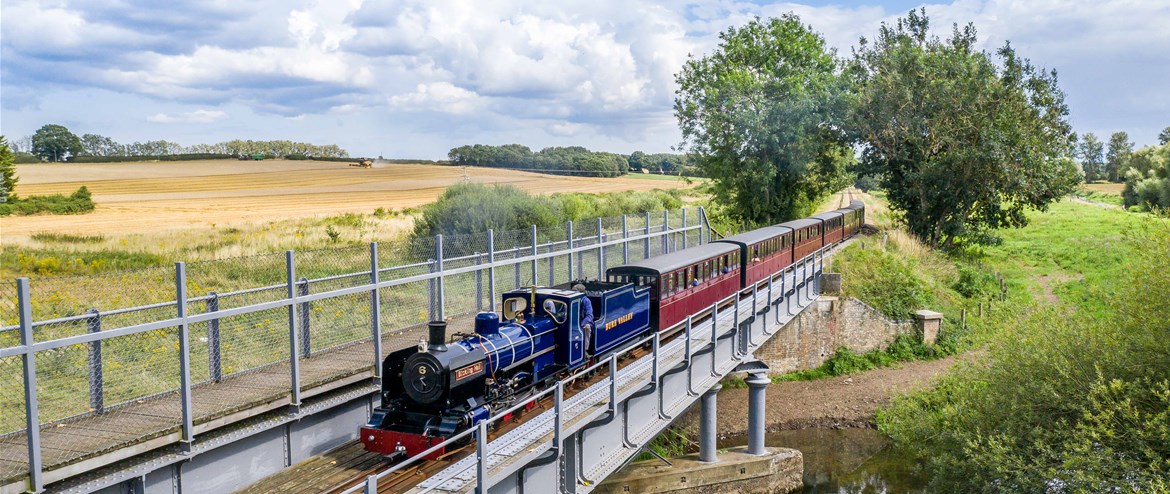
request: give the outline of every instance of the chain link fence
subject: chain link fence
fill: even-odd
[[[33,353],[38,383],[36,394],[41,439],[36,451],[49,469],[120,447],[181,429],[190,437],[183,420],[182,335],[186,334],[192,424],[196,425],[291,394],[294,357],[301,391],[332,381],[368,371],[390,352],[415,345],[426,333],[426,321],[444,317],[453,326],[449,334],[470,331],[475,312],[496,310],[501,293],[530,285],[552,285],[602,276],[606,268],[681,248],[700,243],[700,217],[692,212],[684,232],[681,212],[583,220],[567,225],[468,235],[401,239],[377,244],[243,257],[97,275],[35,279],[29,292],[34,342],[52,344]],[[23,368],[17,283],[0,285],[0,485],[28,471]],[[374,306],[373,266],[377,266],[378,304]],[[374,356],[373,335],[380,337],[382,355]],[[621,241],[665,231],[653,238]],[[570,254],[564,251],[570,247],[586,249]],[[187,282],[178,287],[180,272]],[[380,323],[374,328],[376,309]]]

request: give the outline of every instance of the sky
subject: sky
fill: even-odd
[[[1093,132],[1104,140],[1115,131],[1126,131],[1138,147],[1155,143],[1158,132],[1170,123],[1170,0],[965,0],[925,4],[908,0],[808,1],[799,3],[708,0],[657,2],[638,0],[321,0],[5,0],[0,8],[0,132],[15,141],[48,123],[63,124],[76,134],[103,134],[123,143],[162,139],[187,145],[237,139],[283,139],[341,146],[356,156],[444,159],[449,149],[466,144],[523,144],[534,148],[575,145],[611,152],[670,152],[682,138],[672,111],[676,74],[688,57],[709,54],[717,45],[719,32],[753,19],[794,12],[842,55],[848,55],[860,37],[874,38],[882,22],[892,22],[912,8],[925,6],[935,32],[945,38],[954,24],[975,23],[983,49],[993,51],[1006,41],[1038,67],[1057,70],[1070,110],[1069,119],[1077,133]]]

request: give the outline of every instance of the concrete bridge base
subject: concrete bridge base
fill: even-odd
[[[684,494],[761,494],[788,493],[802,490],[803,458],[798,450],[768,447],[763,455],[748,455],[746,447],[736,447],[720,453],[717,462],[703,462],[697,454],[671,459],[671,466],[656,459],[638,462],[611,476],[597,487],[593,492],[609,494],[664,492]]]

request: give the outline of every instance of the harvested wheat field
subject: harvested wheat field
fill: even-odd
[[[576,192],[604,192],[689,187],[682,181],[649,180],[629,177],[601,178],[554,176],[502,169],[413,164],[378,164],[369,170],[352,167],[343,162],[210,160],[206,161],[141,163],[18,165],[18,191],[21,195],[70,194],[83,184],[89,188],[97,205],[96,211],[86,215],[6,217],[1,221],[0,234],[10,240],[39,232],[66,233],[141,233],[322,216],[344,213],[369,213],[378,207],[400,209],[433,202],[448,186],[465,178],[482,183],[510,183],[533,193]]]

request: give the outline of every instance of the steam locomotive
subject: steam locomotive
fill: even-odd
[[[765,282],[770,276],[812,252],[855,235],[864,223],[864,204],[853,200],[848,207],[807,218],[783,223],[608,269],[605,280],[580,280],[549,287],[521,288],[502,294],[502,313],[484,312],[475,315],[474,334],[456,334],[454,342],[447,342],[446,321],[428,323],[428,337],[415,346],[390,353],[382,363],[381,404],[358,432],[366,450],[393,456],[414,456],[536,393],[558,378],[621,349],[652,331],[667,331],[678,327],[688,315],[698,313],[732,294]],[[596,313],[592,331],[582,325],[587,303]],[[432,460],[446,453],[441,448],[427,456]]]

